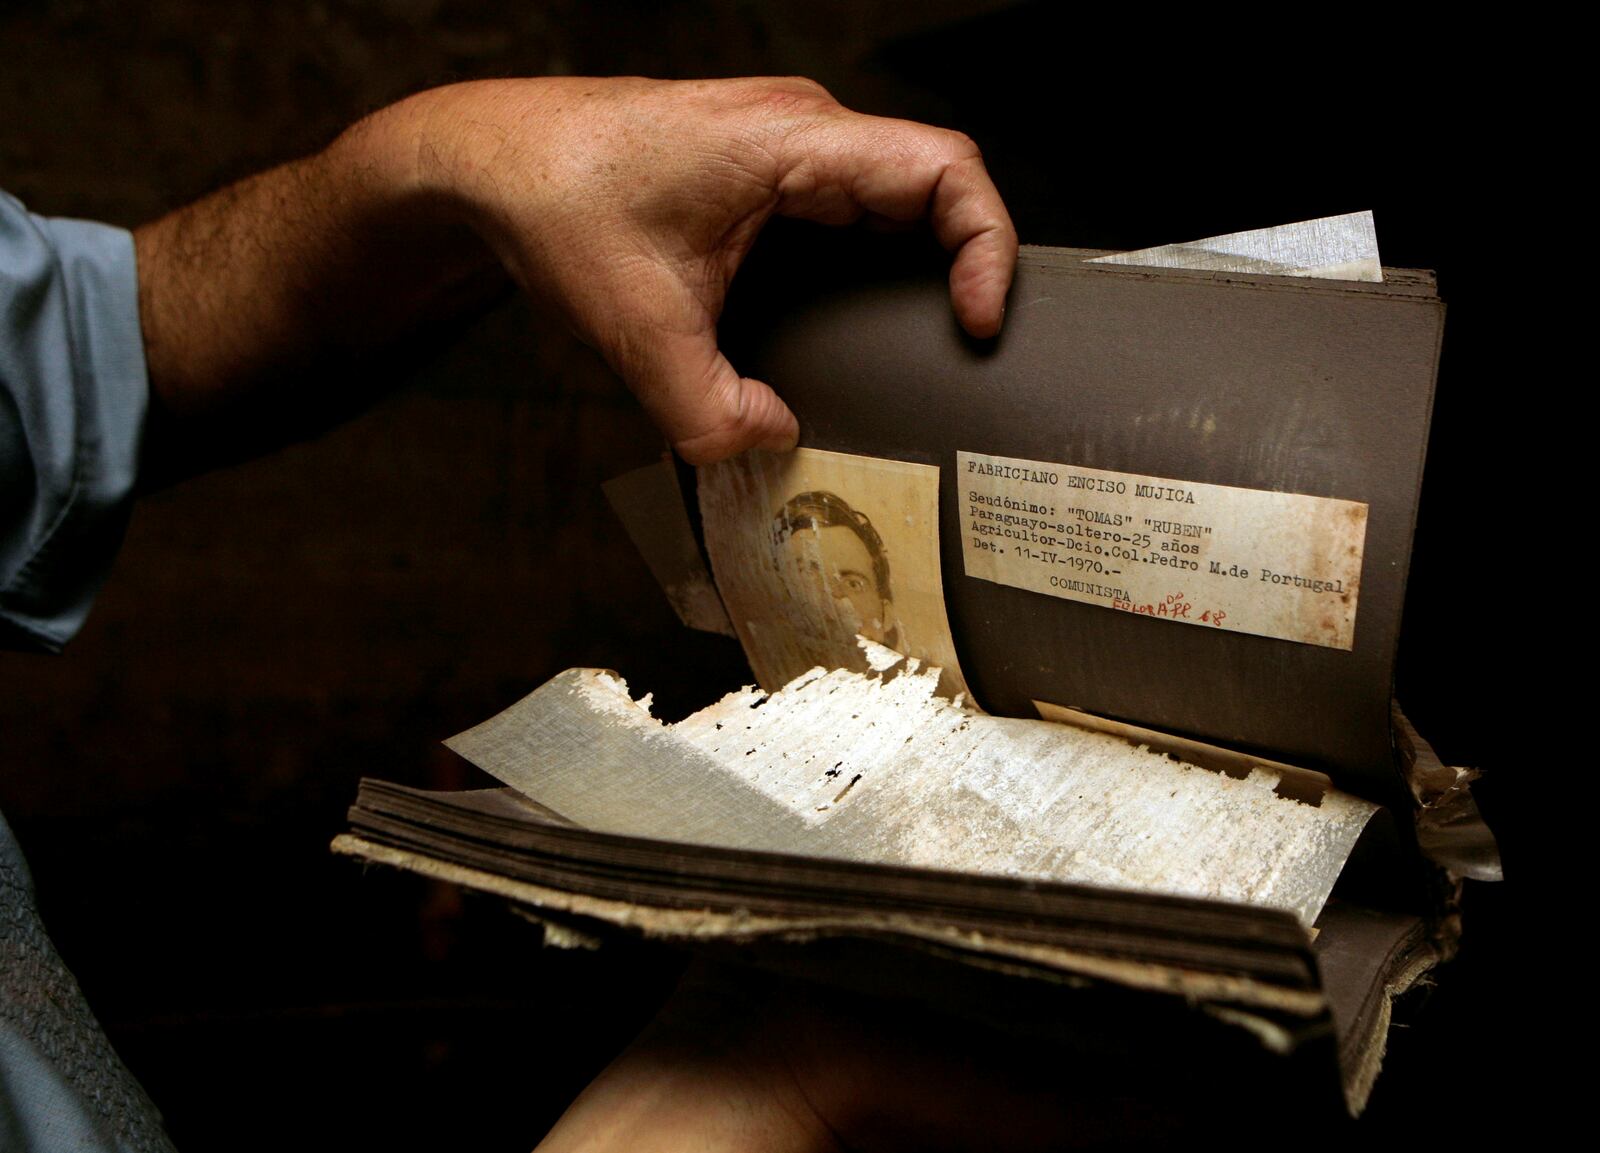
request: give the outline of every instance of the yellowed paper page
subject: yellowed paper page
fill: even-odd
[[[747,687],[673,725],[664,725],[611,674],[571,669],[502,714],[447,742],[454,751],[562,816],[591,829],[684,842],[1052,880],[1275,906],[1313,923],[1375,806],[1330,788],[1310,804],[1278,793],[1279,774],[1257,766],[1242,780],[1194,766],[1114,737],[1043,721],[982,716],[935,696],[939,671],[869,645],[873,673],[813,669],[770,695]]]
[[[697,545],[673,462],[669,458],[615,477],[601,486],[609,502],[680,619],[687,627],[728,636],[735,635]]]
[[[772,691],[814,668],[867,670],[858,636],[941,668],[940,696],[966,694],[945,611],[939,554],[938,513],[939,468],[933,466],[807,449],[781,455],[756,452],[700,469],[698,482],[706,542],[719,592],[760,684]]]
[[[958,451],[957,462],[965,572],[969,577],[1172,622],[1350,650],[1353,646],[1368,510],[1365,502],[1244,488]]]

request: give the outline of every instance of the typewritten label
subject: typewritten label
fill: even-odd
[[[1368,506],[1357,501],[1203,483],[958,451],[956,472],[965,572],[971,577],[1153,618],[1349,650],[1353,643]]]

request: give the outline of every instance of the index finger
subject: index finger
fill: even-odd
[[[781,154],[778,213],[838,224],[868,211],[897,221],[928,217],[937,240],[955,256],[950,273],[951,302],[962,326],[975,337],[988,338],[998,333],[1017,258],[1018,238],[1002,199],[985,168],[977,144],[962,134],[910,122],[870,117],[840,109],[833,115],[791,131],[784,139],[788,155]]]

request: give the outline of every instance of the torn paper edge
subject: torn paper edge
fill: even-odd
[[[731,637],[736,635],[696,540],[674,464],[670,457],[612,478],[601,485],[606,498],[679,619],[689,628]]]
[[[904,915],[865,914],[796,918],[639,904],[549,888],[372,842],[352,834],[341,834],[330,844],[334,853],[405,870],[503,897],[546,911],[595,920],[648,938],[674,942],[775,940],[799,943],[822,937],[898,938],[920,947],[944,947],[958,961],[982,968],[995,968],[1036,979],[1082,978],[1199,1001],[1226,1001],[1313,1019],[1327,1010],[1321,991],[1286,988],[1243,977],[1127,960],[1004,938]]]
[[[670,727],[653,718],[619,678],[599,670],[568,670],[501,714],[446,744],[517,790],[596,830],[739,848],[1018,876],[1286,908],[1310,925],[1374,806],[1332,791],[1315,807],[1274,793],[1279,777],[1259,766],[1243,779],[1225,779],[1103,734],[1079,733],[1070,741],[1061,725],[976,715],[935,696],[938,671],[907,661],[878,676],[817,668],[770,696],[748,686]],[[1097,816],[1113,799],[1127,820],[1109,823]],[[1018,773],[1018,762],[1038,766],[1038,772]],[[1213,810],[1234,814],[1228,821],[1206,815]]]
[[[1382,283],[1383,277],[1372,211],[1358,212],[1233,233],[1093,258],[1084,263],[1265,274]]]
[[[1327,774],[1278,761],[1249,755],[1195,739],[1112,719],[1079,709],[1033,699],[1032,703],[1042,719],[1116,737],[1135,745],[1142,745],[1199,767],[1243,779],[1256,767],[1265,768],[1279,775],[1278,794],[1316,806],[1334,783]]]

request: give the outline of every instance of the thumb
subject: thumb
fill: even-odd
[[[762,381],[740,376],[716,346],[714,337],[708,333],[660,335],[650,345],[649,363],[625,375],[648,412],[672,442],[676,451],[690,464],[710,464],[754,447],[784,452],[796,446],[799,422],[773,389]]]

